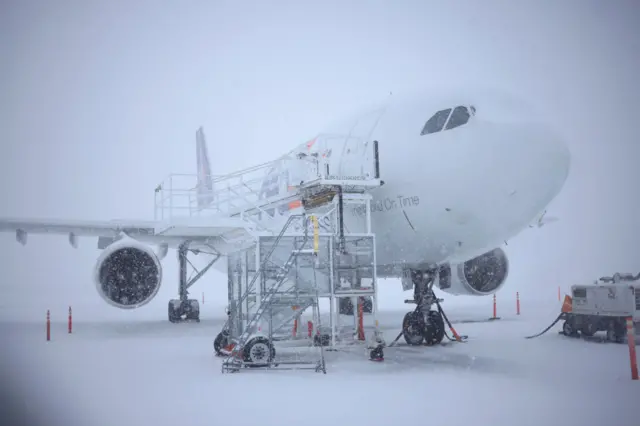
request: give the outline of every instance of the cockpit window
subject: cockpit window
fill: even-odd
[[[473,105],[469,107],[465,106],[458,106],[452,109],[453,108],[444,109],[437,112],[427,121],[422,130],[421,135],[424,135],[451,129],[467,124],[470,118],[476,114],[476,109]]]
[[[441,131],[443,128],[452,109],[450,108],[436,112],[427,122],[426,122],[422,130],[421,135],[424,135]]]
[[[469,111],[468,111],[467,107],[463,106],[457,106],[453,111],[446,126],[445,130],[449,130],[463,125],[469,121],[470,115]]]

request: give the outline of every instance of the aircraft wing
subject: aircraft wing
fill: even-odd
[[[185,240],[205,240],[209,238],[228,236],[236,231],[242,231],[245,227],[239,219],[218,220],[213,224],[208,220],[199,221],[191,219],[188,226],[167,226],[166,224],[152,221],[132,220],[91,221],[75,220],[42,219],[0,218],[0,232],[15,232],[17,242],[26,245],[28,234],[53,234],[68,235],[69,242],[73,247],[77,247],[77,236],[88,236],[99,237],[98,248],[102,249],[125,234],[130,237],[140,241],[152,244],[162,244],[175,247]],[[167,229],[166,233],[157,234],[156,229]]]
[[[108,221],[93,221],[71,220],[45,219],[0,218],[0,232],[15,232],[17,241],[24,245],[27,240],[27,235],[31,233],[38,234],[65,234],[69,236],[69,240],[72,246],[77,247],[77,236],[84,236],[105,237],[112,241],[124,233],[134,238],[139,237],[152,237],[155,233],[155,223],[147,221],[122,221],[118,220]]]
[[[34,219],[0,218],[0,232],[21,231],[27,233],[36,233],[67,234],[72,233],[79,236],[117,236],[124,232],[132,236],[137,235],[150,235],[154,234],[155,222],[135,221],[92,221],[70,220],[42,219]]]

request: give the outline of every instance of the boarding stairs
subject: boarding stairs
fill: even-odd
[[[340,138],[335,135],[318,135],[312,148],[302,145],[278,159],[233,173],[212,178],[213,192],[203,194],[195,175],[171,174],[155,189],[155,234],[170,237],[190,238],[195,241],[205,239],[219,253],[224,255],[252,244],[258,235],[276,235],[283,226],[286,212],[300,207],[307,211],[327,204],[338,194],[363,194],[380,186],[377,141],[365,142],[359,138],[349,137]],[[350,147],[349,154],[338,156],[330,153],[344,151],[344,147]]]
[[[334,319],[337,310],[332,308],[329,331],[321,326],[318,297],[350,297],[355,307],[357,297],[365,293],[375,298],[375,241],[370,229],[370,221],[367,214],[363,220],[368,226],[363,233],[339,232],[339,226],[320,234],[318,222],[323,206],[316,206],[315,210],[290,216],[277,236],[259,235],[254,245],[230,254],[228,258],[229,288],[229,317],[224,329],[228,335],[227,345],[219,352],[227,357],[222,364],[222,372],[233,372],[245,367],[290,368],[324,371],[324,346],[330,338],[332,347],[337,334]],[[300,342],[315,351],[316,356],[293,360],[277,357],[273,343],[288,340],[297,341],[288,330],[280,333],[310,307],[312,311],[314,332],[310,340]],[[339,289],[335,281],[368,268],[373,284],[370,290],[351,289],[347,290]],[[253,360],[252,348],[261,338],[264,351],[270,355],[258,361]],[[335,206],[324,210],[333,213],[333,223],[342,222]],[[368,213],[369,199],[365,197],[363,206]],[[332,204],[338,204],[338,200],[333,200]],[[312,227],[306,226],[310,220]]]
[[[229,299],[228,320],[225,326],[230,338],[221,353],[227,356],[222,365],[223,371],[236,371],[242,366],[274,366],[273,356],[255,362],[247,359],[247,352],[259,336],[270,347],[285,328],[311,307],[315,329],[320,330],[319,296],[336,298],[333,270],[338,277],[343,267],[357,268],[363,265],[340,264],[341,255],[346,255],[345,230],[342,219],[343,202],[361,202],[362,221],[367,228],[362,235],[353,236],[353,240],[370,239],[368,254],[370,275],[375,283],[374,251],[373,236],[370,230],[370,191],[383,185],[379,175],[378,141],[367,142],[356,137],[339,137],[335,135],[320,135],[310,144],[304,144],[276,160],[230,174],[212,178],[213,191],[203,191],[197,176],[172,174],[155,189],[155,234],[204,244],[227,258],[229,281]],[[324,371],[322,344],[320,348],[320,357],[312,362],[278,360],[276,365],[304,364],[318,371]],[[331,230],[320,236],[318,219],[326,209],[333,209]],[[356,252],[357,243],[353,242],[351,256],[365,258]],[[354,302],[358,296],[354,293],[339,297],[351,297]],[[313,223],[313,238],[310,238],[310,218]]]
[[[324,360],[322,356],[313,362],[275,360],[275,350],[272,346],[277,334],[310,307],[314,308],[314,313],[318,311],[318,297],[308,292],[301,293],[295,285],[291,285],[290,273],[300,257],[315,257],[318,253],[306,247],[309,240],[308,232],[304,232],[301,236],[285,236],[292,223],[297,220],[309,220],[306,214],[290,216],[264,258],[259,269],[247,285],[240,298],[234,301],[229,320],[225,327],[229,330],[242,330],[237,337],[231,336],[227,346],[220,351],[228,357],[222,363],[222,372],[232,372],[248,366],[259,367],[278,367],[295,365],[299,368],[312,368],[318,371],[324,371]],[[263,342],[270,348],[268,357],[259,361],[254,360],[244,352],[252,342],[259,338],[267,339]],[[259,301],[254,304],[247,304],[249,313],[253,305],[258,304],[257,309],[250,315],[250,319],[244,324],[242,309],[237,309],[247,302],[248,296],[256,294],[256,288],[260,283],[263,290],[259,296]],[[274,262],[272,257],[278,246],[283,242],[285,246],[293,238],[292,249],[287,260],[281,266]],[[266,331],[261,330],[263,324]]]
[[[272,277],[273,285],[269,286],[266,293],[263,297],[259,306],[252,318],[248,323],[245,330],[237,340],[232,340],[234,348],[229,355],[236,356],[243,347],[251,335],[255,331],[265,312],[279,301],[278,292],[283,285],[287,280],[287,276],[293,265],[296,257],[306,252],[301,251],[307,238],[302,244],[294,248],[284,265],[279,266],[279,271]],[[240,303],[244,302],[258,281],[260,274],[255,274],[248,286],[248,290],[240,300]],[[287,224],[282,230],[274,244],[274,249],[287,229],[289,224],[297,217],[291,216]],[[268,257],[264,264],[268,263]]]
[[[280,271],[275,275],[270,276],[265,272],[265,279],[267,283],[265,287],[268,291],[262,295],[271,298],[266,301],[269,310],[271,338],[273,341],[290,339],[291,335],[287,329],[285,333],[281,333],[305,312],[309,308],[315,306],[316,298],[308,292],[301,292],[298,287],[296,280],[293,280],[289,273],[295,268],[296,263],[302,257],[314,257],[313,253],[302,246],[301,248],[292,250],[292,258],[286,271],[279,267]],[[248,311],[252,311],[257,301],[253,304],[249,304]],[[275,264],[271,258],[265,262]],[[297,280],[305,279],[298,276]],[[263,298],[262,303],[266,302]],[[270,286],[269,283],[275,283]]]

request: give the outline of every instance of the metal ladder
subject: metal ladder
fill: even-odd
[[[262,320],[264,314],[267,309],[271,309],[274,303],[278,301],[276,294],[284,282],[286,281],[287,275],[291,268],[295,259],[299,254],[301,249],[299,248],[293,251],[284,266],[283,266],[276,283],[267,293],[265,297],[261,300],[260,305],[246,326],[244,331],[235,343],[235,345],[231,353],[231,356],[236,356],[243,348],[253,333],[255,328],[260,320]]]
[[[286,262],[282,266],[278,266],[279,271],[273,279],[277,281],[267,292],[263,297],[258,308],[244,329],[243,333],[236,339],[231,340],[233,347],[229,353],[229,357],[236,357],[239,355],[253,333],[254,329],[262,318],[266,310],[271,307],[274,299],[277,301],[276,293],[287,279],[287,276],[292,267],[297,256],[307,252],[302,250],[308,239],[308,232],[304,231],[302,243],[293,249]],[[307,215],[305,214],[290,216],[272,245],[271,249],[266,256],[260,267],[248,285],[243,295],[238,302],[238,304],[244,303],[255,286],[262,272],[270,262],[270,258],[278,244],[293,221],[300,218],[305,222]]]

